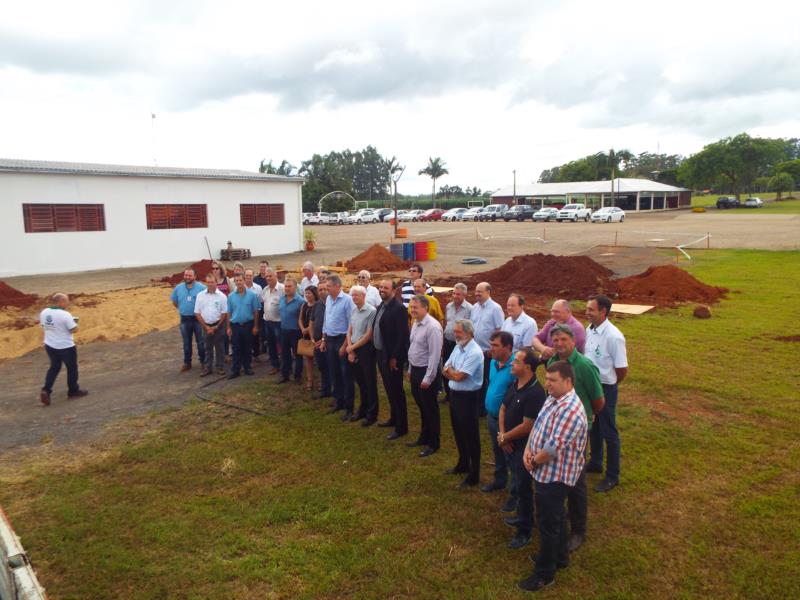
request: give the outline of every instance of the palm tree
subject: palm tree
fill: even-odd
[[[435,158],[429,158],[429,163],[425,168],[419,171],[418,175],[427,175],[432,178],[432,207],[435,208],[435,200],[436,180],[440,177],[449,174],[449,172],[446,167],[446,162],[445,164],[439,156]]]
[[[390,177],[393,187],[394,192],[392,205],[394,212],[394,226],[395,234],[396,236],[398,227],[397,220],[397,184],[405,169],[405,167],[401,165],[395,156],[390,159],[384,159],[384,165]]]

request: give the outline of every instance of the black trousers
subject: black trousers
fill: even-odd
[[[456,342],[444,339],[443,343],[442,362],[443,364],[446,363],[456,346]],[[445,398],[449,403],[451,394],[448,383],[443,384],[445,394]]]
[[[232,373],[238,374],[242,368],[247,372],[251,370],[252,345],[252,330],[255,323],[251,320],[244,323],[231,323],[231,337],[233,350],[232,367]]]
[[[570,488],[567,498],[568,515],[570,524],[570,533],[575,534],[585,535],[587,530],[588,498],[588,494],[586,478],[585,466],[574,487]]]
[[[518,533],[522,535],[529,535],[532,533],[533,521],[533,495],[532,478],[530,474],[524,466],[523,456],[526,444],[524,440],[515,442],[514,451],[509,455],[512,471],[514,475],[514,481],[518,498],[517,516],[521,521],[518,527]]]
[[[479,415],[480,390],[466,391],[451,390],[450,409],[451,421],[459,456],[456,470],[467,472],[466,482],[474,484],[479,480],[481,446],[480,448]]]
[[[488,415],[485,407],[485,399],[489,381],[490,364],[492,359],[490,351],[484,351],[484,369],[482,386],[480,390],[480,395],[479,416],[482,417]]]
[[[437,389],[438,375],[427,389],[420,387],[428,367],[410,366],[411,391],[420,412],[421,420],[421,430],[418,441],[434,449],[438,449],[440,445],[440,421],[439,406],[437,400]]]
[[[44,385],[42,390],[52,394],[52,387],[61,369],[62,363],[66,366],[67,372],[67,384],[69,393],[74,393],[79,391],[78,376],[77,351],[75,346],[64,349],[56,349],[49,346],[45,345],[45,349],[50,360],[50,366],[46,374]]]
[[[329,374],[331,378],[333,396],[336,401],[336,408],[352,412],[354,404],[354,390],[353,381],[349,370],[347,356],[340,356],[339,351],[342,345],[345,341],[345,335],[329,336],[326,337],[326,350],[329,368]]]
[[[403,364],[398,364],[396,370],[391,370],[389,364],[389,359],[385,351],[378,351],[378,359],[377,361],[386,394],[390,404],[390,415],[389,422],[393,424],[398,435],[404,435],[408,432],[407,401],[403,381]]]
[[[297,347],[301,334],[299,329],[282,329],[280,334],[281,352],[281,375],[282,379],[288,379],[293,372],[294,379],[300,381],[303,367],[303,357],[297,353]]]
[[[542,580],[549,581],[555,578],[557,564],[567,564],[569,560],[567,544],[566,521],[564,503],[570,489],[568,485],[558,482],[544,484],[539,482],[535,482],[536,517],[540,533],[540,548],[534,571]]]
[[[257,358],[263,351],[262,349],[264,344],[263,333],[264,329],[263,324],[263,310],[258,310],[258,320],[256,321],[259,325],[257,334],[252,336],[252,355]]]
[[[359,389],[360,402],[357,416],[372,421],[377,420],[378,412],[378,403],[376,361],[374,345],[370,342],[355,350],[356,358],[356,363],[350,363],[354,378]]]

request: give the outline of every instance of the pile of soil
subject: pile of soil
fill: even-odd
[[[26,294],[0,281],[0,308],[10,307],[27,308],[31,306],[37,302],[38,296],[31,294]]]
[[[212,261],[209,259],[204,259],[191,264],[187,268],[193,268],[196,274],[196,279],[201,282],[204,281],[208,273],[211,272],[212,266]],[[184,271],[181,271],[170,276],[163,277],[160,281],[168,283],[173,286],[177,285],[183,281],[183,277]]]
[[[409,263],[403,260],[390,252],[384,247],[379,244],[375,244],[346,263],[346,268],[351,271],[367,270],[371,273],[380,273],[398,270],[408,267]]]
[[[711,304],[720,300],[729,290],[725,288],[708,285],[698,280],[686,271],[672,265],[663,265],[649,268],[641,274],[616,280],[620,300],[664,306],[674,305],[685,302],[697,302],[705,304]]]

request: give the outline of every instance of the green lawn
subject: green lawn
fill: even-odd
[[[764,206],[758,209],[752,209],[743,207],[736,209],[728,210],[726,214],[748,214],[753,213],[760,214],[764,213],[773,214],[796,214],[800,213],[800,201],[795,194],[794,198],[788,194],[784,194],[783,198],[792,198],[787,200],[775,201],[776,193],[753,194],[764,201]],[[700,196],[694,195],[692,198],[692,207],[716,207],[716,202],[720,195],[712,195]],[[744,194],[739,198],[742,204],[748,196]]]
[[[537,547],[514,552],[505,549],[510,533],[497,510],[504,497],[456,490],[457,480],[442,473],[456,461],[447,411],[442,412],[443,449],[428,460],[419,459],[411,448],[383,441],[384,430],[342,424],[297,389],[250,381],[226,398],[266,410],[268,418],[199,403],[172,413],[153,431],[95,456],[30,461],[0,470],[0,497],[52,598],[518,598],[515,582],[531,571],[527,556]],[[693,319],[690,306],[625,319],[619,323],[628,338],[631,374],[620,393],[619,424],[623,445],[622,484],[608,495],[590,494],[589,539],[546,597],[595,598],[796,598],[800,571],[800,378],[796,364],[800,344],[775,337],[800,335],[796,285],[800,278],[800,252],[698,250],[689,270],[703,281],[732,289],[708,321]],[[410,409],[413,435],[418,429],[415,407]],[[483,429],[484,460],[492,455]]]

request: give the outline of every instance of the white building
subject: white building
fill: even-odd
[[[0,226],[2,257],[0,261],[0,276],[53,273],[195,261],[207,257],[209,246],[215,259],[230,240],[235,248],[249,248],[254,256],[294,252],[302,249],[302,178],[278,176],[246,171],[107,165],[0,159]]]
[[[492,194],[492,202],[513,205],[516,198],[516,204],[530,204],[536,206],[561,206],[570,202],[583,203],[595,209],[605,206],[617,206],[627,211],[645,211],[683,208],[691,206],[691,190],[644,179],[624,178],[617,178],[612,181],[591,181],[552,183],[536,183],[505,187]]]

